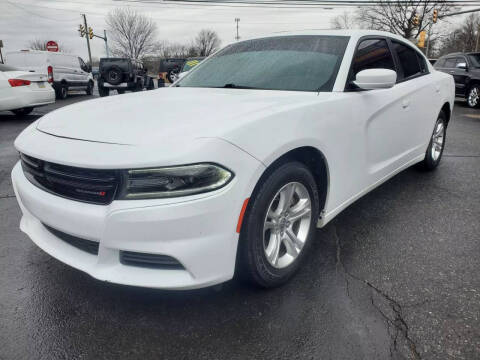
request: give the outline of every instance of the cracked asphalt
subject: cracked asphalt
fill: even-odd
[[[14,198],[9,172],[18,158],[12,143],[20,131],[41,115],[59,106],[88,99],[84,96],[75,96],[21,118],[0,111],[0,359],[316,359],[480,359],[480,110],[469,110],[461,101],[456,104],[447,135],[447,145],[441,165],[435,172],[427,173],[409,168],[355,203],[324,228],[317,231],[316,241],[304,267],[291,282],[280,288],[266,291],[250,288],[236,281],[230,281],[221,287],[183,292],[171,292],[120,286],[100,282],[53,259],[38,248],[18,229],[20,211]]]

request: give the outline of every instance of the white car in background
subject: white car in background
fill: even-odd
[[[14,142],[22,160],[12,170],[13,187],[23,214],[20,227],[38,246],[59,260],[104,281],[155,288],[182,289],[212,285],[232,278],[235,272],[264,287],[277,286],[287,281],[301,265],[315,238],[315,226],[323,227],[350,204],[402,170],[417,163],[427,170],[436,169],[442,157],[447,127],[454,104],[454,82],[451,76],[435,70],[421,52],[405,39],[386,32],[345,30],[341,31],[310,31],[278,35],[234,43],[211,56],[171,87],[149,92],[97,99],[68,106],[48,114],[24,130]]]
[[[23,71],[7,65],[0,64],[0,111],[4,111],[9,110],[18,115],[24,115],[28,114],[36,107],[47,105],[55,102],[55,93],[53,89],[47,81],[47,75],[38,73]]]
[[[64,99],[68,96],[68,90],[85,90],[87,95],[93,95],[94,82],[90,67],[79,57],[75,55],[59,52],[55,52],[32,50],[19,50],[21,51],[10,52],[6,54],[6,64],[28,71],[32,71],[48,74],[48,80],[54,88],[57,98]]]

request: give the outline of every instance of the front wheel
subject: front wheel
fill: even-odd
[[[439,164],[444,151],[446,136],[446,128],[447,126],[446,117],[443,111],[441,111],[438,118],[433,131],[424,159],[420,164],[425,170],[432,170],[436,168]]]
[[[94,84],[92,81],[89,81],[89,82],[86,89],[86,93],[87,95],[91,95],[93,94]]]
[[[480,87],[477,85],[473,85],[469,90],[467,97],[467,105],[471,108],[475,108],[479,106],[480,102]]]
[[[33,110],[33,107],[26,107],[24,108],[12,110],[13,113],[18,116],[22,116],[30,114]]]
[[[298,269],[307,254],[314,235],[319,212],[318,205],[318,192],[315,180],[310,171],[306,166],[298,162],[288,162],[276,168],[260,183],[249,202],[242,225],[239,248],[239,275],[262,287],[273,287],[281,285],[290,279]]]

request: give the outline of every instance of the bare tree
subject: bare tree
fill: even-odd
[[[220,39],[215,31],[207,29],[202,29],[197,35],[194,40],[193,46],[195,49],[198,56],[208,56],[214,52],[220,47],[221,43]]]
[[[346,11],[345,10],[342,14],[338,15],[332,19],[331,20],[331,28],[334,29],[351,29],[355,27],[355,18],[350,12]]]
[[[441,14],[447,10],[452,11],[451,6],[445,4],[445,0],[411,0],[392,2],[385,0],[380,0],[380,4],[361,7],[357,10],[356,16],[356,20],[363,28],[387,31],[401,35],[408,39],[415,39],[419,36],[420,32],[426,30],[432,22],[434,8]],[[418,25],[414,24],[414,16],[418,16],[419,21]]]
[[[478,50],[477,47],[480,48],[480,44],[477,44],[479,34],[480,18],[479,14],[470,14],[463,23],[463,24],[457,27],[452,32],[451,28],[443,39],[439,47],[438,52],[439,56],[454,52],[474,52]]]
[[[135,59],[139,59],[154,50],[157,27],[153,20],[132,9],[128,8],[116,8],[107,15],[106,22],[109,28],[110,37],[113,39],[112,52],[115,56],[126,57]]]

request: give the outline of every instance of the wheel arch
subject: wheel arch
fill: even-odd
[[[447,118],[446,121],[447,125],[447,127],[450,120],[452,111],[450,107],[450,103],[446,102],[445,102],[440,110],[444,112]]]
[[[330,181],[330,177],[328,163],[326,157],[318,148],[311,146],[300,146],[292,149],[284,153],[269,164],[267,166],[258,180],[252,193],[252,197],[255,194],[258,187],[269,174],[281,165],[289,161],[297,161],[304,164],[311,171],[316,183],[319,194],[319,209],[321,214],[325,207],[327,201]]]

